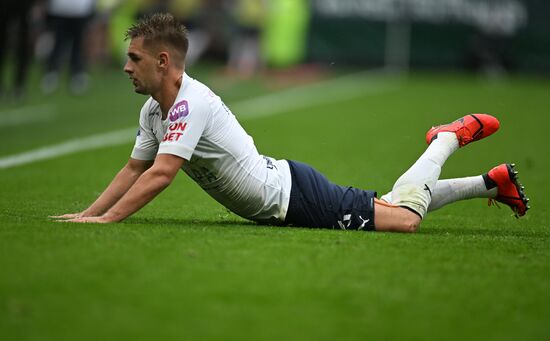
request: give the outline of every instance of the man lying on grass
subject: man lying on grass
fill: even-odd
[[[470,114],[450,124],[434,127],[425,135],[429,147],[412,166],[396,182],[391,192],[377,199],[375,192],[332,184],[321,174],[306,164],[288,160],[278,160],[259,154],[251,137],[246,133],[228,107],[209,88],[185,73],[185,61],[188,45],[186,29],[169,14],[156,14],[133,25],[126,33],[130,42],[127,62],[124,69],[132,81],[136,92],[150,96],[141,109],[138,134],[130,159],[96,201],[82,212],[53,217],[62,221],[100,223],[118,222],[133,214],[148,203],[170,184],[180,168],[217,201],[238,215],[261,224],[384,231],[415,232],[427,212],[459,200],[482,197],[501,202],[511,207],[517,216],[523,216],[529,207],[527,198],[517,180],[514,165],[502,164],[482,175],[448,180],[438,180],[443,165],[449,156],[459,148],[493,134],[500,127],[497,119],[487,114]]]

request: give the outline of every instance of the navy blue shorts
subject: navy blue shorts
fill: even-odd
[[[289,205],[284,225],[290,225],[304,227],[348,229],[374,230],[374,200],[376,192],[341,186],[333,184],[323,175],[312,167],[302,163],[289,160],[292,183]]]

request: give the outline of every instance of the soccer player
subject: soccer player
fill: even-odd
[[[128,51],[128,60],[124,69],[132,81],[136,92],[151,96],[142,107],[136,141],[130,159],[96,201],[82,212],[53,217],[63,221],[107,223],[121,221],[140,209],[170,184],[180,168],[217,201],[238,215],[262,224],[287,225],[309,227],[408,232],[416,231],[427,212],[458,200],[481,197],[489,198],[507,204],[519,216],[523,216],[528,208],[528,200],[517,180],[513,165],[503,164],[494,168],[486,174],[472,177],[438,181],[442,166],[450,155],[461,147],[492,134],[499,128],[499,120],[487,114],[470,114],[448,125],[437,126],[429,130],[426,136],[429,146],[416,162],[397,180],[391,192],[378,199],[375,192],[335,185],[310,166],[294,161],[278,160],[259,154],[251,137],[246,133],[228,107],[206,86],[186,74],[184,63],[188,45],[185,28],[169,14],[157,14],[140,21],[127,30],[127,38],[131,40]]]

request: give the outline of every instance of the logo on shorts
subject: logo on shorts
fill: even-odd
[[[338,224],[341,229],[346,230],[351,224],[352,215],[351,214],[348,214],[344,215],[342,220],[337,221]]]
[[[186,117],[189,113],[188,103],[186,100],[182,100],[176,104],[170,109],[169,114],[169,118],[171,122],[178,120],[178,119]]]
[[[362,230],[370,221],[370,218],[366,219],[365,219],[360,215],[359,214],[359,218],[362,222],[360,226],[359,225],[358,230]]]
[[[337,222],[340,228],[344,230],[345,230],[351,227],[354,228],[352,225],[352,214],[347,214],[343,216],[342,220],[338,220]],[[358,217],[360,225],[357,226],[357,229],[360,230],[364,229],[365,227],[369,227],[366,225],[370,223],[370,218],[364,219],[360,214]]]

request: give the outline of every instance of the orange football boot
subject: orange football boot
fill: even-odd
[[[502,164],[495,167],[488,172],[487,175],[494,183],[498,188],[498,195],[493,199],[489,199],[489,205],[495,204],[495,201],[503,203],[509,206],[512,210],[517,219],[518,218],[525,215],[527,210],[530,208],[529,203],[529,198],[525,195],[524,188],[518,181],[518,173],[515,169],[515,164]]]
[[[428,144],[437,138],[437,134],[441,132],[454,132],[456,135],[459,143],[459,147],[462,147],[471,142],[476,141],[489,136],[497,131],[500,125],[499,121],[493,116],[486,114],[470,114],[459,119],[449,124],[432,127],[426,134],[426,140]]]

